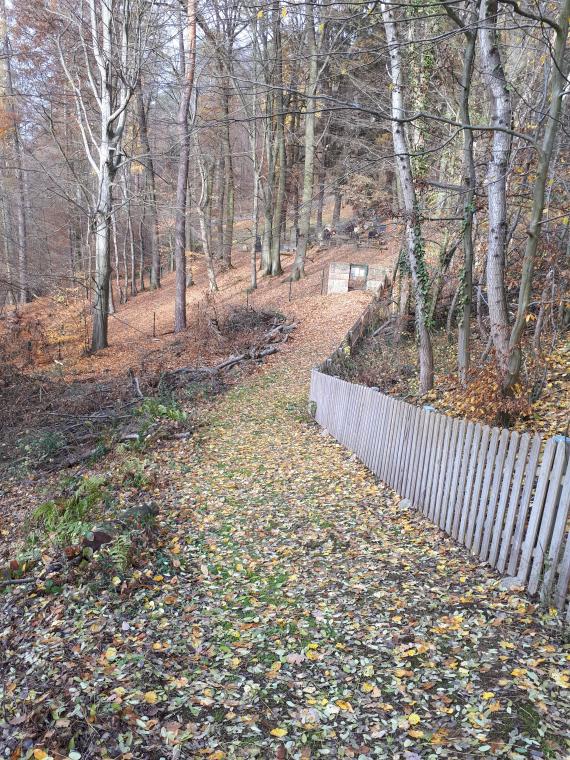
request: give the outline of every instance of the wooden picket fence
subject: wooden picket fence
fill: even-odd
[[[570,622],[569,588],[570,576],[570,535],[568,529],[570,502],[570,469],[568,440],[553,438],[543,441],[540,435],[505,430],[449,417],[433,410],[412,405],[368,387],[351,383],[322,372],[319,368],[312,371],[310,398],[316,421],[347,448],[354,452],[367,467],[444,531],[502,574],[514,577],[533,595],[539,593],[544,602],[558,608]]]

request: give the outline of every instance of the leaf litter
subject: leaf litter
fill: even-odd
[[[538,607],[521,593],[501,591],[498,577],[415,513],[399,509],[399,498],[312,422],[305,411],[308,371],[331,339],[304,324],[301,339],[206,411],[200,435],[191,441],[167,443],[150,454],[161,476],[154,493],[161,507],[154,551],[146,567],[115,576],[111,583],[65,586],[57,596],[12,587],[0,599],[0,747],[8,758],[211,758],[394,758],[565,757],[569,747],[570,668],[563,627],[553,610]]]

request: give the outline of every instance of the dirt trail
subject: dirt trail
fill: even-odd
[[[395,758],[564,757],[568,733],[568,664],[554,616],[536,609],[524,596],[499,591],[497,577],[413,513],[398,510],[398,498],[312,423],[305,410],[310,366],[333,348],[356,316],[358,302],[332,299],[320,304],[314,321],[306,320],[285,350],[216,404],[199,439],[158,449],[152,454],[164,477],[155,497],[161,502],[160,557],[141,583],[95,592],[88,587],[64,590],[62,597],[26,599],[21,589],[11,592],[8,627],[0,635],[4,652],[4,719],[0,716],[0,744],[27,735],[29,749],[44,750],[54,756],[71,742],[81,757],[166,758]]]

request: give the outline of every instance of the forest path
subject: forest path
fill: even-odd
[[[226,753],[224,757],[355,757],[418,758],[434,752],[450,757],[521,757],[563,756],[565,664],[554,626],[546,618],[539,624],[532,605],[524,597],[500,592],[495,574],[470,560],[465,552],[411,512],[398,510],[396,496],[375,481],[371,473],[314,425],[306,413],[307,381],[312,363],[323,352],[315,330],[267,369],[225,397],[210,422],[204,438],[183,463],[188,475],[178,494],[188,557],[200,575],[188,590],[190,604],[176,638],[189,644],[179,663],[190,682],[185,686],[200,709],[197,720],[202,736],[191,747]],[[173,633],[177,626],[172,620],[167,630]]]
[[[197,439],[169,444],[149,453],[163,474],[155,569],[120,590],[69,589],[64,599],[31,599],[24,625],[8,644],[7,702],[16,695],[43,734],[40,753],[74,737],[76,758],[120,757],[145,760],[201,758],[396,758],[563,757],[567,728],[568,665],[554,617],[538,611],[524,596],[499,591],[497,577],[414,513],[398,510],[398,498],[311,421],[306,412],[309,370],[315,360],[332,348],[353,317],[347,313],[324,339],[322,322],[303,323],[284,351],[214,404]]]

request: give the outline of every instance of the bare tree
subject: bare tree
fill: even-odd
[[[306,97],[305,130],[305,150],[303,180],[303,186],[299,224],[299,237],[295,258],[290,276],[292,280],[297,280],[304,276],[304,267],[310,231],[310,225],[314,180],[315,132],[315,119],[317,104],[316,97],[318,81],[318,61],[315,22],[314,3],[310,2],[305,5],[305,33],[308,64],[308,77]]]
[[[531,295],[531,290],[535,261],[542,228],[546,186],[556,137],[560,124],[564,95],[568,96],[568,76],[570,69],[567,53],[570,12],[570,0],[562,0],[558,21],[546,20],[555,31],[555,42],[552,52],[552,69],[550,85],[550,103],[541,145],[537,146],[538,164],[533,189],[531,216],[527,231],[527,239],[523,262],[516,318],[510,336],[509,343],[510,357],[503,390],[508,390],[517,382],[521,368],[522,354],[520,343],[526,322],[526,317]]]
[[[483,74],[491,106],[491,124],[493,128],[492,149],[487,171],[488,226],[487,277],[488,303],[491,333],[497,364],[502,375],[506,375],[509,359],[509,329],[505,285],[505,265],[507,230],[507,179],[512,142],[511,127],[512,113],[511,96],[506,78],[498,40],[497,30],[498,0],[482,0],[480,11],[480,45]]]
[[[176,277],[175,316],[174,331],[179,332],[187,327],[186,308],[186,292],[187,284],[186,261],[186,223],[190,144],[190,138],[188,122],[195,75],[196,57],[196,0],[187,0],[187,41],[185,45],[181,36],[181,70],[182,80],[177,122],[177,129],[179,144],[179,152],[176,200],[175,225],[175,253]]]
[[[27,213],[26,192],[23,165],[23,152],[16,106],[12,72],[12,55],[8,28],[6,8],[6,0],[1,0],[0,7],[0,32],[2,39],[3,68],[1,85],[5,94],[4,108],[8,110],[9,128],[13,152],[14,169],[17,191],[17,202],[16,206],[17,220],[17,248],[18,282],[19,288],[18,299],[21,304],[25,304],[30,300],[28,248]]]
[[[401,50],[398,34],[398,29],[392,6],[381,2],[381,11],[388,45],[391,82],[391,99],[392,131],[395,157],[403,196],[406,221],[406,239],[408,259],[414,290],[416,323],[419,339],[420,392],[425,395],[433,386],[434,371],[433,362],[433,353],[428,323],[427,292],[427,275],[420,219],[411,164],[405,125],[404,84]]]
[[[92,225],[95,238],[95,259],[93,317],[91,349],[96,351],[108,345],[108,316],[109,310],[111,222],[113,211],[113,188],[116,176],[125,161],[121,146],[127,115],[127,109],[139,76],[145,33],[144,21],[146,9],[145,4],[136,0],[90,0],[89,5],[81,5],[78,12],[70,6],[55,11],[64,22],[57,40],[60,62],[74,95],[77,119],[81,132],[85,153],[97,179]],[[99,115],[97,127],[93,127],[89,118],[93,102]],[[83,66],[76,65],[80,55]]]

